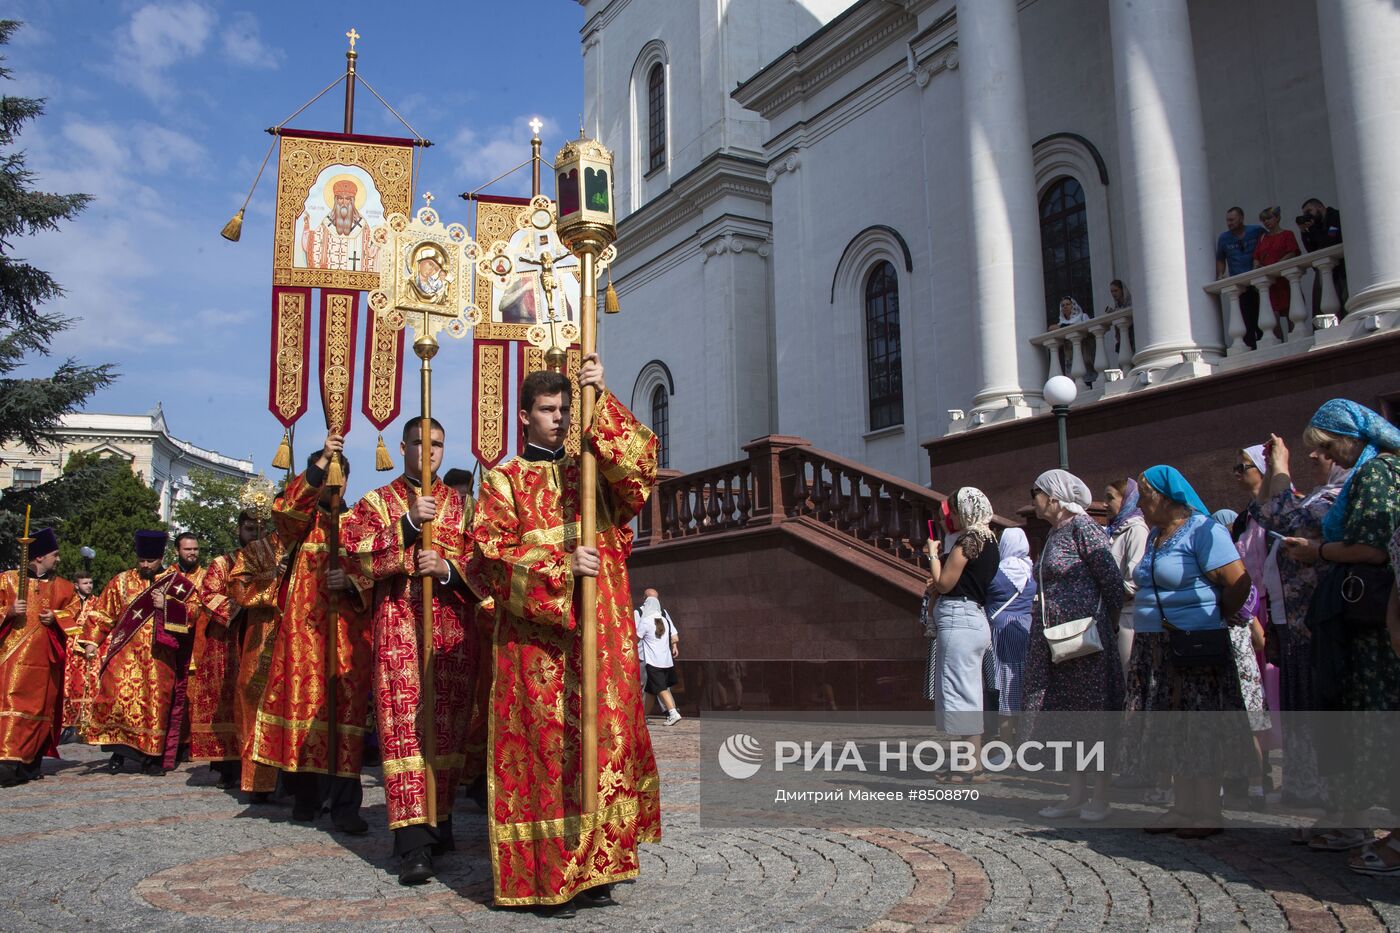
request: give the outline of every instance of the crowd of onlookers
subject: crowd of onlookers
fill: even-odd
[[[1400,831],[1375,839],[1360,827],[1367,808],[1381,805],[1400,815],[1400,790],[1387,769],[1362,760],[1379,733],[1373,718],[1346,715],[1324,730],[1302,712],[1400,711],[1400,602],[1394,582],[1400,563],[1400,429],[1361,404],[1336,398],[1316,410],[1302,439],[1307,454],[1292,451],[1276,433],[1219,465],[1239,481],[1243,509],[1211,511],[1180,471],[1158,464],[1100,490],[1108,520],[1105,527],[1089,514],[1095,495],[1078,477],[1062,469],[1043,472],[1029,490],[1035,513],[1050,528],[1034,562],[1024,530],[992,531],[992,506],[982,491],[964,486],[949,499],[948,539],[929,542],[930,579],[923,620],[930,643],[927,686],[942,731],[981,743],[984,705],[999,712],[998,738],[1010,742],[1115,724],[1106,768],[1070,774],[1068,797],[1041,810],[1042,818],[1104,821],[1111,809],[1109,786],[1143,790],[1145,801],[1170,808],[1148,830],[1199,839],[1222,831],[1222,796],[1234,806],[1264,809],[1272,803],[1323,810],[1317,827],[1296,839],[1318,851],[1354,851],[1349,865],[1359,873],[1400,875]],[[984,782],[985,772],[944,774],[949,781]],[[1281,786],[1273,786],[1273,756],[1280,760]]]
[[[1303,203],[1300,214],[1294,217],[1299,236],[1281,226],[1281,208],[1277,206],[1264,207],[1258,214],[1259,224],[1246,224],[1244,210],[1237,206],[1228,209],[1225,216],[1226,228],[1216,239],[1216,278],[1236,276],[1299,256],[1305,250],[1310,253],[1342,243],[1340,212],[1316,198],[1311,198]],[[1260,309],[1260,294],[1251,287],[1240,291],[1239,303],[1245,329],[1244,340],[1252,350],[1264,333],[1259,327]],[[1290,286],[1286,279],[1278,278],[1269,287],[1269,303],[1277,319],[1280,339],[1284,336],[1281,330],[1291,308]],[[1339,261],[1331,272],[1341,305],[1345,305],[1347,294],[1344,262]],[[1320,313],[1322,285],[1318,272],[1313,281],[1311,306],[1313,315]]]

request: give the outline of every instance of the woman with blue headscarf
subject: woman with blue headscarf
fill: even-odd
[[[1135,632],[1128,672],[1126,764],[1138,759],[1150,774],[1172,773],[1176,804],[1148,832],[1175,832],[1183,838],[1200,838],[1220,832],[1220,784],[1223,778],[1248,775],[1253,751],[1239,678],[1231,655],[1205,667],[1173,664],[1170,637],[1164,622],[1177,630],[1198,631],[1245,624],[1253,615],[1251,582],[1227,529],[1217,522],[1185,477],[1173,467],[1161,465],[1146,470],[1139,479],[1140,507],[1151,530],[1144,558],[1136,567]],[[1163,712],[1238,712],[1239,716],[1153,717],[1139,714]]]
[[[1314,661],[1327,674],[1326,681],[1337,688],[1333,696],[1320,698],[1319,707],[1356,711],[1400,711],[1400,660],[1393,650],[1384,624],[1361,624],[1345,619],[1348,609],[1337,595],[1346,576],[1393,588],[1393,575],[1383,569],[1390,563],[1387,549],[1400,524],[1400,430],[1371,409],[1344,398],[1324,402],[1311,419],[1303,441],[1353,472],[1322,520],[1321,541],[1298,537],[1285,538],[1283,546],[1289,555],[1301,563],[1324,561],[1337,565],[1319,585],[1307,620],[1315,640]],[[1336,773],[1327,775],[1333,805],[1348,815],[1343,824],[1360,825],[1360,813],[1376,802],[1400,811],[1400,797],[1392,773],[1356,759],[1357,752],[1385,742],[1372,727],[1369,734],[1354,736],[1345,760],[1335,761]],[[1400,833],[1395,832],[1351,858],[1349,864],[1356,872],[1372,875],[1400,875]],[[1314,848],[1337,848],[1366,842],[1370,832],[1322,833],[1309,844]]]

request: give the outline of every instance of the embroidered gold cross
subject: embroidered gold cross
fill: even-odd
[[[349,41],[351,51],[354,51],[356,41],[362,36],[353,28],[345,34]]]

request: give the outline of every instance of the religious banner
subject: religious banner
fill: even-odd
[[[382,267],[381,242],[375,237],[393,213],[407,214],[412,207],[413,139],[281,129],[274,241],[273,284],[355,290],[378,288]]]
[[[290,428],[307,409],[307,397],[311,325],[310,306],[312,289],[295,287],[275,287],[273,291],[269,399],[269,409],[284,427]]]
[[[508,357],[509,342],[500,340],[476,340],[474,342],[472,452],[483,469],[492,469],[504,459],[508,452],[508,424],[512,421],[507,416],[509,392]]]
[[[373,312],[366,316],[362,411],[367,419],[380,433],[376,450],[376,468],[380,470],[393,470],[393,462],[383,441],[382,432],[397,418],[401,408],[402,364],[405,332],[400,327],[391,325]]]
[[[359,292],[323,289],[321,295],[320,340],[320,373],[322,400],[328,431],[345,435],[350,430],[353,399],[353,378],[356,348],[357,320]]]

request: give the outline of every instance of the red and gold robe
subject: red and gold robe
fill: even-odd
[[[295,477],[273,506],[280,537],[297,543],[272,636],[269,671],[253,724],[252,757],[257,762],[289,772],[309,772],[358,778],[361,770],[372,665],[369,604],[374,585],[338,545],[338,561],[354,589],[337,593],[335,703],[336,762],[329,761],[327,714],[327,633],[331,624],[330,595],[325,582],[332,532],[332,515],[318,504],[320,489],[309,485],[304,474]]]
[[[96,593],[85,600],[75,592],[76,602],[71,627],[65,629],[66,641],[66,655],[63,679],[62,725],[81,732],[87,708],[88,696],[96,676],[97,660],[88,657],[78,646],[77,642],[82,633],[82,615],[86,604],[96,599]]]
[[[8,571],[0,575],[0,760],[31,764],[45,754],[57,758],[57,740],[60,733],[67,634],[75,629],[79,599],[70,581],[53,576],[41,581],[31,576],[27,583],[27,612],[24,618],[6,619],[8,611],[18,600],[18,572]],[[54,612],[54,626],[44,624],[39,617],[44,608]]]
[[[240,743],[235,714],[240,636],[243,628],[242,609],[229,597],[229,583],[236,554],[216,556],[203,571],[199,584],[200,611],[197,617],[189,686],[190,706],[190,760],[195,761],[226,761],[240,759]]]
[[[489,835],[497,905],[546,905],[566,902],[581,890],[637,876],[639,868],[637,844],[660,839],[659,781],[641,699],[634,625],[626,564],[633,536],[629,523],[644,505],[656,475],[656,440],[611,394],[601,395],[587,439],[598,456],[598,543],[601,565],[598,587],[598,812],[582,813],[580,694],[582,636],[578,595],[569,558],[579,541],[580,465],[574,457],[535,463],[517,457],[484,475],[473,527],[474,554],[467,574],[479,593],[493,596],[497,605],[488,771]]]
[[[422,585],[415,572],[417,544],[406,545],[401,521],[417,492],[402,478],[367,494],[342,521],[342,538],[348,551],[358,557],[364,574],[373,579],[374,699],[382,756],[389,827],[393,829],[428,823],[423,731],[420,708],[420,654],[422,619]],[[477,665],[477,639],[471,623],[471,597],[460,585],[433,585],[434,722],[436,743],[432,753],[438,822],[449,817],[462,769]],[[460,582],[471,503],[439,480],[432,488],[437,507],[434,548],[453,564],[454,579]]]
[[[268,681],[280,593],[286,574],[287,548],[278,534],[274,533],[246,546],[237,553],[229,579],[229,595],[242,610],[243,620],[235,686],[234,713],[241,763],[241,789],[246,792],[271,793],[276,787],[277,769],[253,760],[253,736],[255,716]]]
[[[183,686],[187,678],[191,635],[166,629],[161,613],[156,612],[137,622],[129,638],[119,645],[112,638],[122,629],[127,610],[151,589],[166,589],[166,603],[198,600],[187,580],[172,568],[163,568],[150,583],[141,578],[137,569],[126,570],[111,579],[100,596],[85,607],[80,645],[97,645],[99,657],[98,674],[90,704],[85,739],[89,744],[126,746],[145,755],[162,757],[167,768],[173,767],[184,710]]]

